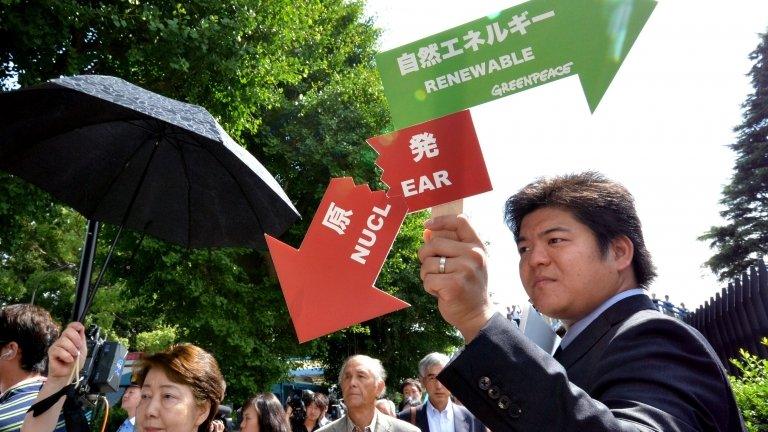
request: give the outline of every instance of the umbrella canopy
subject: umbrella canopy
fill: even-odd
[[[37,86],[0,94],[0,168],[40,187],[92,220],[104,221],[147,233],[164,240],[191,248],[234,246],[261,248],[265,246],[264,234],[280,235],[300,216],[273,176],[249,153],[233,141],[205,108],[170,99],[111,76],[85,75],[55,79]]]

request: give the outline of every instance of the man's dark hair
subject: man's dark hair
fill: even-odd
[[[21,362],[21,367],[24,371],[43,373],[46,369],[47,350],[50,346],[59,336],[59,325],[54,322],[49,312],[41,307],[29,304],[14,304],[0,308],[0,347],[4,346],[11,342],[16,342],[20,348]]]
[[[406,386],[410,385],[416,387],[419,391],[423,393],[423,389],[421,384],[418,380],[411,378],[406,378],[402,383],[400,387],[401,393],[404,393],[404,390]]]
[[[577,220],[588,227],[596,236],[599,248],[603,256],[607,253],[611,240],[621,236],[629,237],[634,247],[634,254],[632,264],[635,276],[640,286],[647,287],[656,275],[656,271],[644,242],[640,221],[635,210],[633,197],[625,187],[604,177],[600,173],[588,171],[582,173],[539,179],[529,184],[508,199],[505,205],[505,221],[518,241],[520,233],[520,226],[525,216],[540,208],[556,208],[570,212]]]

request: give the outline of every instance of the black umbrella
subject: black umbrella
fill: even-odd
[[[81,288],[87,292],[98,220],[147,233],[164,240],[191,248],[234,246],[261,248],[265,247],[264,232],[277,237],[300,216],[271,174],[247,151],[235,143],[205,108],[174,100],[146,90],[115,77],[85,75],[55,79],[37,86],[0,94],[0,168],[38,186],[83,214],[91,222],[86,240],[93,244],[84,248],[78,285],[78,298]],[[73,318],[83,319],[81,309]]]

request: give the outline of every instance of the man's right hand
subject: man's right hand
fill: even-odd
[[[35,400],[36,404],[54,395],[70,383],[75,368],[78,373],[86,361],[87,353],[87,347],[83,325],[77,321],[68,325],[61,335],[51,346],[48,351],[48,379],[43,385]],[[31,411],[27,412],[21,428],[21,432],[53,431],[56,427],[65,399],[64,395],[60,395],[54,405],[44,412],[35,417]]]
[[[86,339],[84,331],[84,326],[78,322],[72,322],[66,328],[59,337],[48,350],[48,380],[63,381],[68,380],[72,375],[75,362],[78,362],[77,367],[78,373],[83,366],[87,355],[87,350]]]
[[[464,215],[446,215],[432,218],[425,223],[425,244],[419,251],[419,258],[422,264],[420,274],[425,290],[438,299],[438,309],[445,320],[456,327],[462,334],[468,344],[485,325],[493,314],[487,291],[487,279],[486,254],[484,245]],[[440,272],[440,257],[445,257],[444,273]],[[433,235],[436,231],[441,231],[440,235]]]

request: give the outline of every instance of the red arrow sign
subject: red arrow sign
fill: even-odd
[[[408,307],[408,304],[378,289],[373,286],[407,212],[406,202],[400,197],[387,197],[384,191],[372,192],[367,185],[356,186],[351,178],[333,178],[329,185],[299,250],[293,248],[267,235],[267,242],[299,341],[302,343],[357,323]]]
[[[371,138],[366,141],[380,154],[376,162],[383,170],[382,180],[390,187],[388,195],[401,195],[405,197],[410,213],[488,191],[492,189],[489,177],[469,111],[466,110],[387,134]]]

